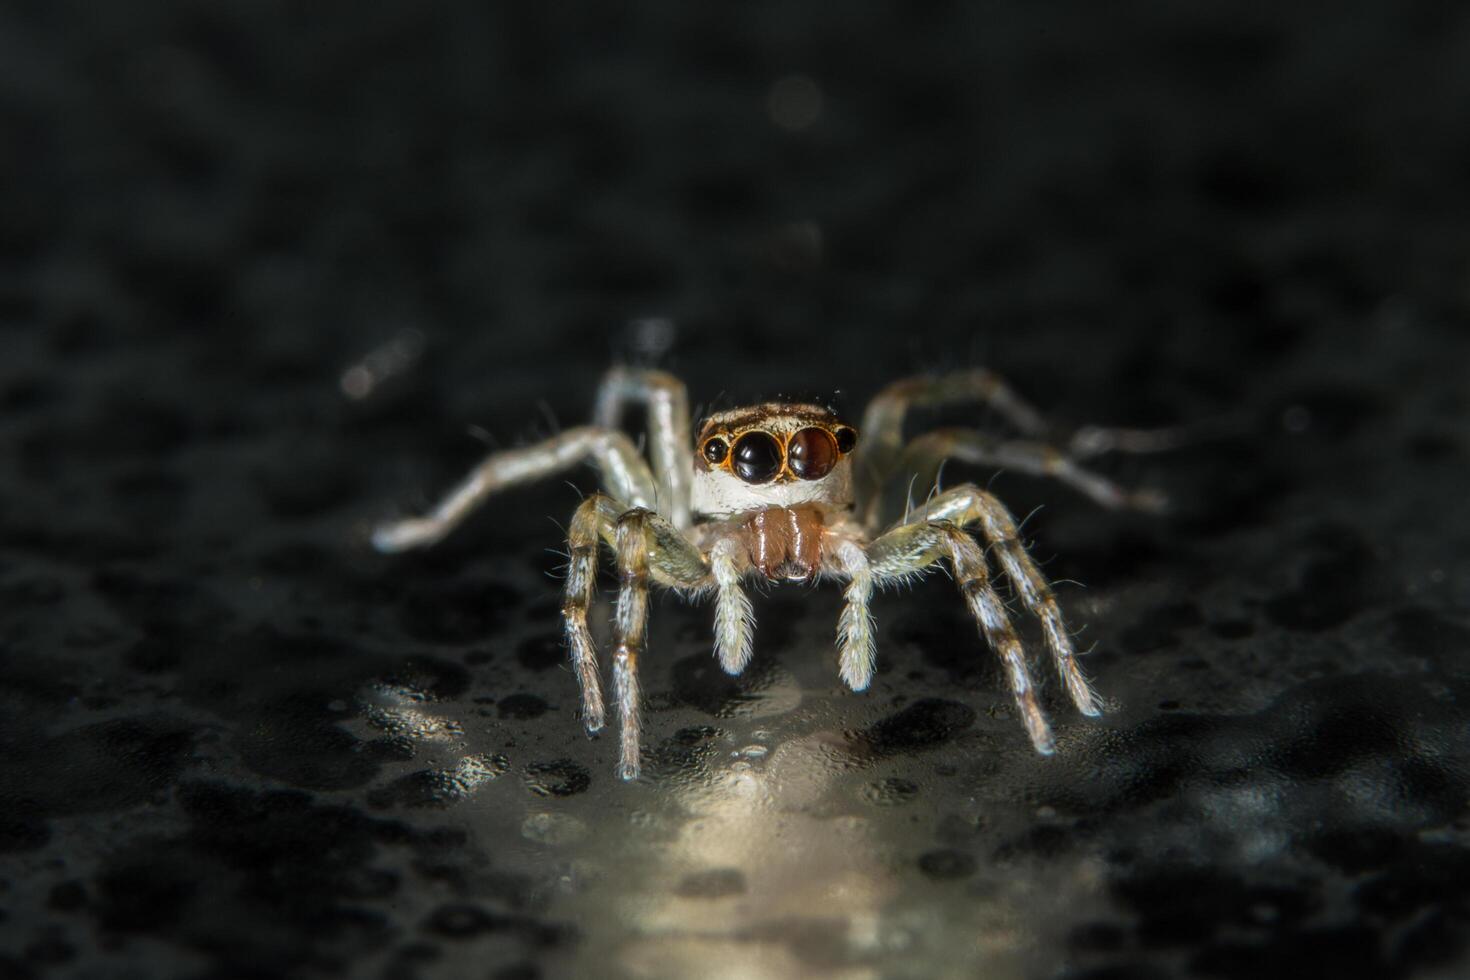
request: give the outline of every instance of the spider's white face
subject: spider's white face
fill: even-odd
[[[692,502],[694,514],[705,517],[722,517],[764,509],[817,503],[845,509],[853,504],[851,453],[857,442],[857,431],[839,420],[833,411],[818,405],[772,402],[716,414],[705,422],[696,441]]]

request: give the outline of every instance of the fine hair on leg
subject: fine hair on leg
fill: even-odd
[[[640,769],[640,692],[638,680],[638,662],[646,635],[648,598],[648,574],[645,518],[649,511],[634,509],[621,516],[616,527],[616,546],[620,585],[615,617],[615,645],[613,655],[613,674],[614,694],[619,714],[619,777],[625,780],[637,779]]]
[[[613,496],[633,506],[653,507],[657,495],[650,468],[625,434],[597,427],[578,427],[533,445],[491,454],[445,496],[428,515],[380,525],[372,534],[372,544],[379,552],[392,553],[431,545],[441,540],[495,492],[564,471],[590,458],[600,468],[603,484]]]
[[[594,643],[588,625],[588,611],[596,591],[597,562],[600,539],[613,540],[618,516],[625,508],[603,494],[594,494],[583,502],[574,513],[569,532],[569,562],[562,609],[569,654],[581,691],[584,724],[589,734],[599,731],[605,723],[605,712],[599,676],[599,666]]]
[[[868,557],[878,583],[903,582],[948,558],[953,568],[956,584],[986,643],[995,651],[1006,673],[1019,716],[1036,751],[1049,756],[1054,750],[1054,741],[1025,658],[1024,650],[1002,601],[993,588],[983,550],[973,538],[955,523],[944,521],[902,524],[876,539],[868,548]]]
[[[864,691],[871,682],[876,662],[876,645],[874,621],[869,607],[874,587],[874,577],[868,557],[861,545],[855,540],[845,540],[836,548],[836,560],[849,581],[844,590],[844,606],[838,624],[839,667],[842,680],[854,691]]]
[[[648,509],[634,508],[618,516],[613,532],[620,586],[614,621],[613,688],[618,711],[620,758],[617,772],[623,780],[636,780],[640,771],[640,690],[638,669],[646,638],[650,580],[691,592],[707,587],[711,569],[693,543],[670,522]]]
[[[1072,641],[1051,588],[1022,544],[1014,519],[998,499],[973,484],[967,484],[942,493],[914,514],[913,520],[931,520],[941,517],[962,526],[978,524],[983,538],[994,548],[996,557],[1027,609],[1040,621],[1059,676],[1071,699],[1081,713],[1090,716],[1101,715],[1101,704],[1077,662]]]
[[[715,654],[722,668],[727,674],[738,675],[747,667],[753,654],[754,617],[750,600],[741,584],[743,569],[740,563],[742,552],[738,541],[732,537],[724,537],[716,541],[710,550],[710,564],[716,590],[715,635]]]

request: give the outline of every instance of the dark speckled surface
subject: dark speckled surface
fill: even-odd
[[[767,978],[1459,976],[1470,970],[1470,519],[1466,512],[1470,283],[1470,19],[1444,4],[1397,2],[1204,8],[1156,4],[749,4],[721,8],[429,4],[61,3],[0,10],[0,601],[0,977]],[[645,779],[619,783],[612,741],[583,736],[557,623],[561,529],[592,474],[512,493],[434,552],[386,560],[364,546],[373,522],[422,507],[484,452],[586,418],[599,372],[666,333],[648,318],[673,322],[670,365],[705,405],[784,393],[835,399],[852,411],[897,374],[986,363],[1059,418],[1104,424],[1222,423],[1223,435],[1156,457],[1105,461],[1112,477],[1165,490],[1176,504],[1164,517],[1106,514],[1056,488],[1004,473],[992,485],[1021,514],[1110,709],[1083,721],[1046,690],[1061,749],[1052,760],[1031,754],[988,654],[944,575],[879,600],[880,674],[868,694],[846,693],[835,677],[836,590],[789,588],[759,598],[756,662],[732,680],[710,658],[710,609],[656,601],[647,664]],[[422,352],[362,400],[344,395],[343,371],[395,341]]]

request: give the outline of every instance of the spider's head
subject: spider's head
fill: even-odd
[[[723,516],[771,507],[786,507],[813,502],[846,508],[853,503],[851,454],[857,442],[857,430],[841,421],[832,410],[818,405],[771,402],[715,414],[705,421],[696,440],[692,509],[702,516]]]

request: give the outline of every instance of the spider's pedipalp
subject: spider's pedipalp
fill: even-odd
[[[749,663],[753,650],[754,618],[750,601],[741,585],[742,571],[739,541],[729,536],[718,539],[710,550],[710,565],[716,585],[715,652],[723,670],[732,675],[741,673]]]
[[[868,557],[857,540],[847,540],[838,545],[835,554],[839,566],[848,579],[844,594],[844,606],[838,624],[838,643],[840,651],[840,677],[854,691],[864,691],[871,682],[876,662],[875,628],[870,608],[870,602],[874,587],[874,577]]]

